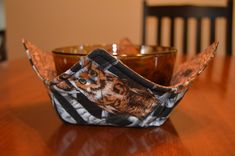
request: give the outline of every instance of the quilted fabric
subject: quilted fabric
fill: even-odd
[[[103,49],[96,49],[83,58],[67,71],[57,77],[55,74],[55,68],[51,57],[51,53],[44,52],[29,42],[24,40],[23,43],[32,66],[35,71],[47,87],[53,104],[61,119],[66,122],[73,124],[109,125],[115,126],[136,127],[142,127],[159,126],[163,124],[169,116],[170,113],[183,97],[194,79],[205,69],[209,62],[214,56],[218,43],[214,43],[193,59],[192,60],[181,65],[172,79],[170,86],[163,86],[149,81],[133,71],[120,61],[112,56]]]

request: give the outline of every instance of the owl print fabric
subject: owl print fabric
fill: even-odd
[[[187,75],[184,73],[189,71],[184,68],[178,71],[173,78],[171,86],[162,86],[154,83],[144,78],[130,69],[103,49],[96,49],[83,58],[72,67],[61,75],[57,76],[48,75],[48,73],[54,73],[55,70],[52,64],[46,73],[42,66],[43,57],[38,56],[46,56],[44,52],[41,51],[28,41],[24,41],[23,43],[30,60],[31,64],[38,75],[43,80],[47,87],[53,104],[58,114],[63,121],[73,124],[109,125],[115,126],[136,127],[142,127],[159,126],[164,123],[173,109],[179,102],[181,100],[188,89],[190,83],[206,66],[214,54],[217,44],[215,44],[205,50],[206,55],[201,54],[192,61],[187,63],[192,73]],[[208,59],[204,59],[205,55]],[[204,62],[200,62],[200,60],[204,60]],[[51,53],[45,53],[48,55]],[[196,64],[196,69],[194,61]]]

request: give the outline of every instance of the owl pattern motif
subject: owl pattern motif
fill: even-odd
[[[83,94],[91,101],[97,104],[98,106],[111,113],[118,113],[131,115],[140,118],[142,118],[149,114],[152,110],[152,108],[158,104],[158,101],[154,94],[149,90],[143,87],[129,87],[127,79],[121,79],[107,70],[103,70],[97,65],[91,61],[87,61],[83,67],[79,71],[67,77],[70,84],[74,87],[74,89]],[[57,84],[57,87],[66,90],[68,90],[66,86],[63,81]]]

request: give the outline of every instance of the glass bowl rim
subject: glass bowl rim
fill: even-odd
[[[115,45],[118,47],[126,47],[124,48],[130,47],[134,47],[138,49],[138,52],[142,52],[140,51],[144,48],[152,48],[153,50],[153,52],[149,53],[139,53],[136,55],[128,55],[124,54],[118,55],[118,53],[112,53],[113,56],[124,57],[136,57],[157,55],[172,54],[176,53],[177,51],[178,50],[174,47],[167,46],[149,45],[141,45],[136,44],[132,45],[121,45],[114,43],[110,44],[84,44],[68,46],[59,47],[52,50],[52,53],[57,55],[57,54],[61,55],[76,56],[85,56],[91,52],[93,50],[98,49],[103,49],[107,51],[109,51],[105,48],[109,48],[108,47],[113,49]],[[73,50],[70,49],[77,49],[77,51],[75,52],[69,52]],[[91,50],[88,50],[86,51],[86,48],[94,48]],[[85,50],[86,52],[81,53],[83,52],[80,51]]]

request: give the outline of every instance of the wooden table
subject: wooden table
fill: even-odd
[[[41,82],[31,68],[26,59],[2,63],[0,65],[0,156],[33,155],[67,156],[80,155],[84,156],[97,155],[177,155],[235,155],[235,58],[224,58],[217,56],[213,62],[194,84],[177,108],[173,112],[169,120],[163,126],[156,128],[148,128],[144,129],[84,126],[75,126],[62,123],[57,116],[50,102],[45,89]]]

